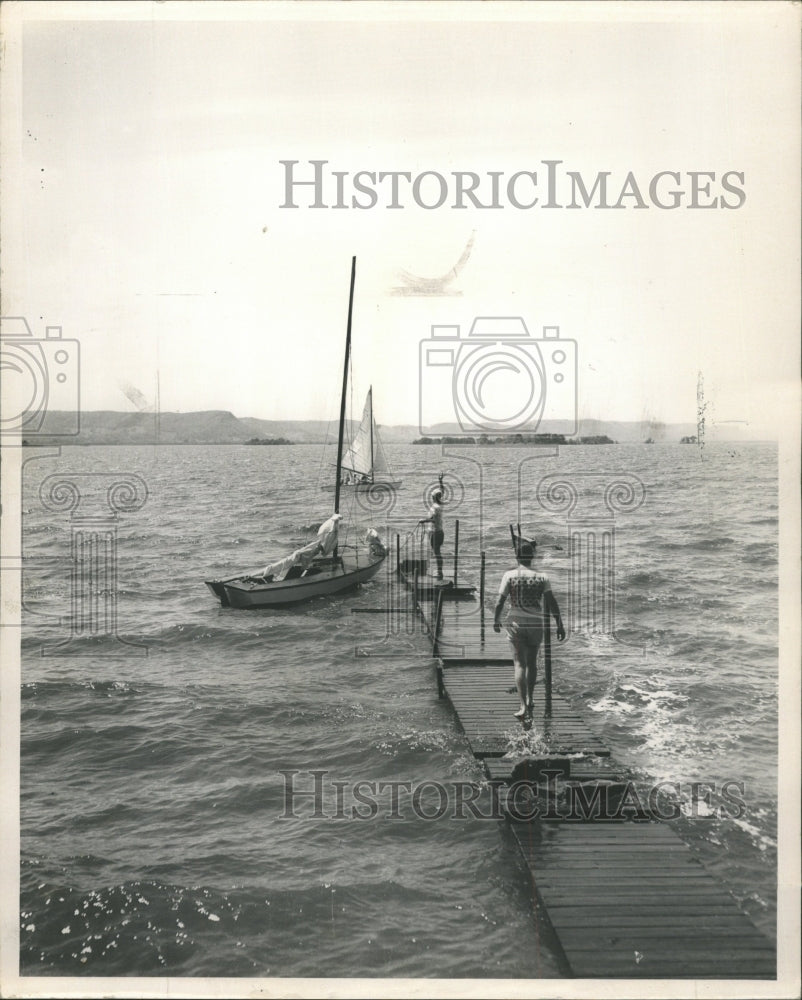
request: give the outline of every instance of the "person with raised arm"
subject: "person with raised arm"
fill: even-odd
[[[435,558],[437,568],[434,580],[443,581],[443,561],[441,551],[444,539],[443,520],[443,500],[444,496],[443,483],[443,473],[439,477],[440,487],[433,492],[432,499],[428,512],[428,516],[418,521],[418,525],[425,525],[429,537],[429,541]]]

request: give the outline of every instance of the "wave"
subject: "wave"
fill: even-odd
[[[20,924],[20,967],[22,974],[123,975],[127,974],[220,975],[348,975],[346,970],[326,971],[326,952],[337,923],[357,923],[363,930],[365,943],[393,935],[387,912],[418,911],[421,938],[437,928],[425,914],[430,910],[441,912],[442,900],[436,892],[379,876],[375,880],[339,883],[323,881],[298,889],[273,888],[268,881],[258,890],[231,889],[199,884],[189,886],[145,878],[86,890],[42,877],[35,867],[23,871]],[[391,973],[393,954],[381,955],[380,967]],[[350,945],[352,969],[366,971]],[[294,954],[294,959],[282,961],[278,956]],[[293,937],[296,947],[287,951]]]
[[[662,583],[668,582],[669,578],[663,573],[658,570],[639,570],[624,575],[622,582],[624,588],[652,587]]]
[[[711,552],[729,548],[741,542],[730,536],[719,536],[717,537],[689,537],[683,541],[674,541],[662,540],[655,543],[655,548],[666,551],[688,551],[692,553],[705,552]]]
[[[291,638],[295,633],[296,627],[293,620],[293,612],[281,609],[222,615],[219,608],[214,607],[212,614],[216,622],[223,620],[226,624],[211,624],[207,621],[199,623],[175,621],[168,625],[156,621],[149,625],[143,624],[140,637],[154,653],[169,648],[179,649],[183,646],[197,643],[217,647],[225,647],[227,659],[236,655],[238,649],[245,650],[255,648],[271,652],[275,644]],[[199,601],[204,601],[204,594],[199,594]]]
[[[23,719],[21,738],[21,753],[28,755],[57,756],[63,758],[68,754],[73,756],[90,752],[90,754],[103,754],[106,760],[108,755],[117,756],[129,746],[134,746],[148,739],[150,731],[148,726],[127,723],[120,725],[81,727],[62,727],[53,732],[32,734],[29,727],[25,725],[27,720]]]
[[[462,739],[455,731],[441,730],[426,731],[412,728],[409,732],[398,734],[389,733],[377,739],[374,746],[377,753],[391,757],[397,757],[412,751],[447,751],[455,749],[463,743]]]
[[[144,686],[131,683],[126,681],[76,680],[69,681],[38,681],[26,682],[21,685],[21,699],[24,701],[35,698],[50,697],[60,700],[63,695],[89,691],[109,697],[121,696],[125,697],[139,694],[143,692]]]

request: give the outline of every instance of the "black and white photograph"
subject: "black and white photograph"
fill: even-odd
[[[781,2],[224,2],[8,3],[1,5],[0,625],[0,992],[7,997],[798,997],[800,988],[800,5]]]

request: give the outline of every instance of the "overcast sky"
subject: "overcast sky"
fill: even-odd
[[[758,436],[777,433],[798,380],[798,43],[787,5],[499,6],[249,5],[240,20],[220,20],[216,5],[145,4],[74,7],[56,4],[50,20],[38,20],[32,4],[21,37],[20,113],[5,149],[3,314],[27,316],[38,335],[51,323],[82,343],[82,408],[134,409],[120,386],[130,384],[152,399],[159,371],[162,410],[226,409],[243,416],[279,419],[333,418],[336,414],[351,256],[358,256],[354,325],[354,374],[359,398],[371,381],[381,423],[417,422],[419,345],[434,323],[459,324],[466,334],[475,315],[521,315],[536,338],[546,324],[577,344],[579,415],[607,419],[693,421],[700,369],[715,420],[744,420]],[[658,171],[678,171],[686,193],[689,171],[715,171],[714,196],[726,171],[743,173],[746,200],[739,209],[623,209],[548,210],[420,208],[405,190],[406,207],[338,210],[284,207],[283,160],[314,158],[339,171],[539,172],[548,158],[592,181],[609,170],[615,198],[629,170],[644,191]],[[435,277],[454,265],[474,231],[473,253],[445,297],[398,296],[399,271]],[[241,14],[226,3],[225,18]]]

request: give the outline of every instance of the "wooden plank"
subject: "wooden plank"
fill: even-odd
[[[568,901],[581,899],[586,907],[604,906],[617,901],[653,901],[657,905],[667,908],[678,903],[709,902],[719,900],[732,902],[733,896],[713,881],[708,885],[697,885],[694,892],[690,887],[676,886],[672,889],[665,887],[658,896],[652,889],[620,882],[616,885],[600,888],[594,893],[584,892],[580,886],[561,886],[545,885],[539,879],[537,885],[539,890],[553,902]]]
[[[702,869],[690,870],[683,866],[673,866],[668,872],[656,871],[653,866],[645,869],[645,874],[627,879],[627,884],[632,884],[657,891],[671,891],[673,886],[688,888],[699,886],[720,884]],[[568,867],[556,872],[553,868],[546,871],[535,870],[532,875],[537,878],[538,884],[545,887],[558,886],[570,887],[575,884],[579,887],[586,886],[590,888],[617,885],[621,879],[612,871],[600,869],[596,872],[583,871],[574,873]],[[681,875],[675,870],[680,867],[683,869]]]
[[[509,824],[531,873],[532,883],[573,975],[585,977],[757,978],[773,976],[776,965],[774,944],[759,933],[728,891],[709,875],[669,824],[653,823],[611,825],[594,823],[577,824],[543,823]]]
[[[444,668],[450,671],[458,671],[461,666],[475,666],[500,667],[506,669],[508,677],[513,673],[513,659],[509,651],[505,652],[498,649],[486,650],[477,650],[471,647],[466,648],[465,645],[444,643],[441,638],[438,643],[438,658],[442,661]]]
[[[566,820],[560,823],[559,848],[569,849],[586,845],[594,847],[604,843],[609,843],[629,846],[635,844],[659,845],[665,843],[676,844],[677,834],[668,827],[662,824],[650,821],[634,825],[632,829],[615,824],[594,823],[590,824]],[[547,832],[541,838],[534,833],[534,839],[548,841],[551,835]]]
[[[632,850],[657,848],[670,845],[687,851],[691,850],[676,837],[666,837],[662,835],[647,838],[645,832],[652,823],[648,821],[637,823],[590,822],[580,823],[545,819],[540,822],[509,822],[510,827],[522,846],[534,854],[540,853],[547,846],[551,851],[550,858],[559,853],[564,856],[576,850],[594,851],[594,845],[583,837],[575,837],[574,831],[581,827],[590,834],[598,832],[599,837],[594,854],[599,863],[615,863],[617,859],[616,853],[604,854],[604,848],[609,844],[614,847],[625,848],[627,835],[632,838]],[[542,835],[531,829],[538,826],[543,830]],[[565,843],[570,840],[574,843]]]
[[[516,836],[525,838],[530,842],[540,842],[555,847],[569,846],[582,841],[590,843],[601,843],[605,840],[614,837],[627,844],[648,843],[659,843],[666,839],[679,846],[688,847],[667,822],[653,822],[634,824],[624,827],[593,823],[593,824],[563,822],[549,825],[533,823],[529,824],[520,824],[515,827]]]
[[[679,962],[692,958],[697,962],[708,961],[719,966],[729,965],[733,960],[773,961],[773,953],[771,949],[765,949],[731,945],[721,942],[712,950],[708,942],[672,939],[672,957]],[[625,941],[609,942],[586,942],[584,947],[572,947],[572,951],[578,958],[584,953],[598,954],[601,946],[605,951],[605,958],[614,960],[618,957],[628,960],[633,959],[636,950],[641,952],[644,957],[650,956],[652,952],[657,952],[657,959],[667,957],[653,941],[646,944],[637,939]]]
[[[552,883],[544,883],[542,879],[537,879],[537,888],[544,896],[548,895],[549,899],[565,896],[572,891],[581,892],[588,898],[590,893],[598,893],[600,898],[605,902],[609,899],[621,899],[629,896],[637,898],[649,894],[658,895],[661,900],[680,896],[684,899],[693,897],[706,898],[717,895],[731,900],[731,895],[714,881],[687,885],[687,880],[675,879],[672,883],[652,884],[645,886],[638,880],[638,888],[631,888],[620,880],[601,882],[588,882],[585,889],[578,883],[565,885]]]
[[[569,781],[586,781],[600,778],[606,780],[625,780],[627,776],[627,770],[609,757],[595,757],[589,762],[581,758],[570,759],[570,770]],[[485,758],[484,765],[489,780],[509,783],[513,769],[526,758]]]
[[[578,841],[572,844],[564,842],[552,845],[552,856],[562,859],[590,854],[598,858],[599,850],[603,847],[608,859],[614,861],[620,853],[626,858],[644,854],[648,855],[656,852],[662,855],[674,853],[691,854],[690,849],[688,845],[670,838],[646,839],[637,827],[632,828],[618,827],[622,834],[617,839],[611,835],[616,828],[606,824],[600,829],[604,836],[597,845],[587,841]],[[625,835],[632,833],[632,844],[627,844]],[[596,824],[590,823],[584,825],[592,830]],[[640,828],[644,828],[648,825],[643,823]]]
[[[645,861],[641,860],[633,864],[627,864],[625,860],[608,865],[600,859],[594,862],[584,860],[580,862],[561,862],[561,872],[575,870],[580,879],[589,880],[596,874],[610,877],[627,878],[627,873],[632,872],[627,880],[632,881],[647,877],[655,870],[654,860]],[[691,871],[682,856],[671,859],[667,859],[665,865],[661,865],[672,877],[683,878],[689,874],[700,875],[703,870],[700,865]],[[540,878],[545,882],[557,870],[553,867],[547,869],[533,860],[530,864],[533,877]]]
[[[607,915],[644,916],[662,916],[670,912],[675,914],[708,916],[725,915],[731,912],[734,902],[730,900],[719,903],[705,901],[697,903],[688,902],[684,905],[678,904],[671,907],[665,907],[658,903],[651,905],[644,902],[636,902],[628,903],[609,900],[605,908],[602,902],[601,918],[606,919]],[[558,920],[564,924],[573,923],[574,917],[580,916],[595,915],[599,918],[598,908],[588,907],[578,900],[571,902],[554,901],[544,896],[544,900],[553,924]]]
[[[579,859],[570,859],[565,856],[547,868],[540,859],[530,858],[532,870],[536,874],[546,875],[555,869],[555,865],[559,865],[561,871],[570,871],[572,866],[581,869],[586,869],[611,874],[633,872],[633,876],[637,874],[648,874],[655,871],[654,857],[640,858],[631,862],[625,857],[609,860],[600,855],[605,851],[602,847],[598,856],[589,856]],[[688,873],[690,864],[694,864],[697,872],[703,870],[697,861],[685,855],[665,856],[662,868],[679,868]]]
[[[572,875],[569,870],[558,873],[542,874],[534,873],[538,886],[544,888],[573,887],[589,890],[598,891],[621,884],[621,878],[607,872],[601,872],[597,874],[585,872]],[[687,874],[684,869],[681,875],[674,872],[646,875],[627,880],[627,884],[642,886],[645,890],[657,892],[669,892],[676,888],[688,890],[709,885],[719,885],[709,874]]]
[[[565,866],[566,869],[571,868],[575,869],[583,875],[595,872],[605,872],[616,875],[620,878],[626,878],[628,871],[632,873],[630,877],[635,878],[645,875],[654,870],[654,864],[629,866],[622,863],[616,868],[606,866],[600,861],[596,863],[584,862],[580,864],[571,863]],[[669,869],[677,875],[687,872],[687,867],[681,859],[676,861],[666,861],[661,867]],[[537,876],[537,866],[534,866],[533,877]]]
[[[468,739],[472,752],[476,758],[497,757],[505,756],[509,749],[509,739],[501,737],[488,738],[480,736],[470,739],[468,732],[464,733]],[[552,741],[550,745],[552,751],[568,753],[586,748],[577,741],[567,740]],[[598,750],[599,754],[604,751]]]
[[[658,978],[691,980],[702,979],[775,979],[775,963],[732,959],[724,964],[701,960],[693,964],[681,962],[675,959],[655,961],[650,958],[637,963],[624,960],[608,959],[601,964],[598,955],[594,954],[589,960],[575,962],[573,971],[577,978],[636,978],[653,979]]]
[[[492,691],[487,689],[481,690],[474,695],[467,692],[460,686],[459,692],[453,682],[453,677],[445,676],[444,681],[448,689],[460,697],[461,704],[465,712],[470,713],[484,714],[488,712],[506,713],[509,706],[516,704],[517,698],[506,692],[494,695]],[[534,716],[545,721],[560,719],[568,721],[572,720],[586,727],[585,721],[578,713],[565,709],[557,699],[553,699],[553,709],[550,715],[546,716],[542,707],[535,703],[534,708]]]
[[[605,867],[611,867],[618,863],[620,867],[629,868],[640,863],[645,867],[659,859],[679,861],[691,857],[688,847],[676,848],[668,844],[634,847],[630,851],[623,845],[608,844],[600,845],[599,849],[606,854]],[[576,861],[598,860],[599,850],[581,849],[560,848],[554,850],[552,862],[568,867]]]
[[[695,978],[707,978],[723,976],[738,978],[747,975],[774,977],[777,958],[772,950],[752,949],[734,950],[713,948],[703,943],[698,947],[673,948],[669,950],[665,944],[651,940],[640,948],[632,944],[610,945],[606,943],[585,948],[570,947],[570,967],[576,976],[616,975],[621,977],[638,976],[655,976]]]
[[[599,947],[634,940],[640,940],[647,942],[664,937],[668,930],[672,935],[672,940],[678,943],[686,941],[695,942],[703,938],[709,948],[712,942],[733,943],[739,945],[743,943],[754,946],[754,933],[737,926],[726,925],[711,927],[696,925],[685,928],[681,926],[671,925],[636,927],[610,928],[606,926],[581,929],[562,929],[560,939],[563,943],[581,948],[581,943],[593,941]],[[773,954],[774,950],[772,946],[767,944],[763,949],[768,954]]]
[[[540,896],[551,905],[571,905],[589,915],[598,913],[599,908],[605,909],[605,914],[611,918],[617,913],[622,914],[625,910],[616,908],[631,904],[643,909],[649,898],[660,900],[656,905],[659,911],[667,914],[679,906],[689,908],[695,905],[731,905],[734,901],[732,895],[720,887],[713,891],[707,886],[683,887],[678,884],[672,887],[658,888],[651,887],[631,893],[621,889],[620,884],[610,889],[606,886],[593,887],[583,897],[581,886],[564,887],[546,886],[536,879],[533,884]]]
[[[775,951],[772,947],[762,947],[745,944],[743,936],[730,943],[726,937],[710,938],[671,937],[671,943],[677,947],[668,954],[660,938],[640,938],[634,936],[589,939],[569,944],[573,960],[583,960],[594,957],[606,960],[619,958],[632,959],[635,949],[654,960],[669,960],[678,958],[682,955],[695,957],[697,961],[704,960],[717,964],[743,959],[760,960],[773,964],[776,958]]]
[[[743,975],[760,975],[772,977],[777,964],[771,953],[760,953],[742,956],[734,955],[717,955],[709,949],[705,952],[688,953],[686,958],[694,961],[683,961],[681,956],[652,948],[649,952],[639,950],[640,956],[634,955],[635,949],[618,949],[602,952],[595,950],[578,950],[573,953],[572,968],[578,976],[614,975],[618,977],[641,976],[658,976],[668,978],[700,978],[723,977],[728,971],[732,978],[739,978]]]
[[[598,915],[589,915],[572,920],[570,926],[557,922],[561,927],[561,933],[567,931],[578,932],[584,928],[591,932],[603,926],[606,931],[627,933],[640,929],[652,929],[664,936],[669,931],[679,934],[692,929],[705,933],[714,929],[748,929],[754,938],[754,926],[743,914],[736,915],[724,915],[716,914],[708,916],[693,915],[682,917],[675,915],[652,915],[637,917],[621,915],[607,915],[601,922]]]
[[[602,822],[585,823],[564,821],[556,821],[551,823],[521,822],[512,824],[516,836],[533,845],[547,845],[554,849],[569,849],[574,846],[601,844],[606,841],[615,840],[618,844],[637,845],[659,845],[667,841],[677,846],[688,847],[668,824],[653,821],[623,824],[614,824]]]
[[[720,884],[699,865],[696,869],[690,869],[686,866],[672,866],[672,870],[665,872],[651,864],[651,866],[644,866],[644,874],[628,881],[639,885],[670,888],[671,882],[683,886],[691,886],[695,884]],[[534,874],[542,885],[570,885],[574,883],[581,886],[586,885],[591,886],[609,884],[615,884],[616,876],[614,871],[600,869],[595,873],[586,871],[573,873],[569,866],[557,870],[553,867],[545,870],[534,869]],[[683,872],[682,877],[673,872],[675,867],[681,867]],[[628,866],[625,870],[630,870],[632,866]]]
[[[676,898],[671,901],[650,903],[642,897],[628,897],[612,896],[589,903],[581,899],[577,896],[571,899],[545,892],[541,895],[552,919],[559,917],[566,923],[570,923],[575,915],[595,915],[602,924],[608,915],[653,916],[680,914],[692,916],[696,914],[706,916],[729,913],[735,901],[728,896]]]
[[[688,861],[699,864],[690,848],[687,844],[677,844],[667,838],[649,842],[636,840],[640,832],[637,828],[638,824],[631,824],[634,828],[633,844],[629,848],[623,840],[614,840],[610,835],[610,831],[615,828],[615,824],[585,823],[584,825],[592,829],[598,825],[603,836],[599,838],[598,846],[585,843],[578,843],[573,846],[544,841],[529,840],[530,850],[536,851],[541,844],[548,844],[550,852],[549,859],[550,868],[568,862],[594,860],[612,869],[619,862],[626,867],[635,868],[635,858],[641,858],[645,865],[652,864],[655,853],[670,861],[680,859],[683,864]],[[619,823],[622,836],[630,831],[630,824],[629,824]],[[560,832],[564,829],[564,825],[559,825]]]

